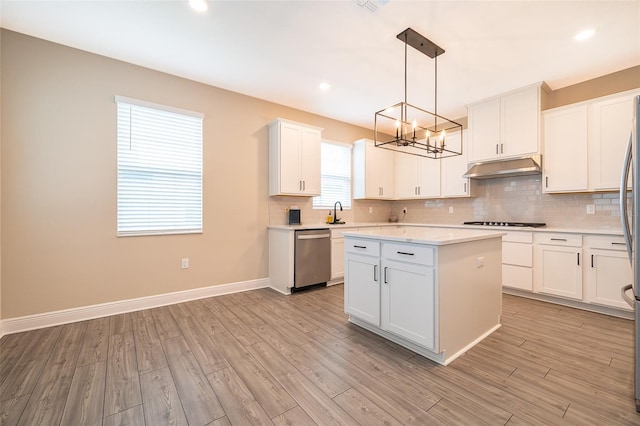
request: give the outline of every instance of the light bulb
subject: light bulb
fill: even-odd
[[[198,12],[203,12],[207,10],[208,8],[208,4],[207,0],[189,0],[189,4],[192,8]]]

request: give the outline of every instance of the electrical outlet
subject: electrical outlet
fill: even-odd
[[[452,214],[454,210],[453,206],[449,206],[448,212],[451,214]]]
[[[484,266],[484,262],[485,258],[483,257],[478,257],[476,260],[476,264],[477,268],[480,268]]]
[[[592,215],[595,214],[595,206],[594,204],[590,204],[586,206],[586,214]]]
[[[189,258],[182,258],[181,261],[181,269],[188,269],[189,267]]]
[[[408,210],[408,209],[407,207],[403,207],[402,211],[404,215],[405,214],[406,214]]]
[[[373,207],[369,207],[369,213],[373,213]]]

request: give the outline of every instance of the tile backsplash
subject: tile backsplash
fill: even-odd
[[[614,230],[620,229],[620,218],[617,192],[601,193],[543,194],[540,175],[472,181],[472,198],[389,201],[365,200],[354,200],[352,209],[343,211],[339,216],[347,222],[387,222],[390,216],[396,215],[401,221],[411,223],[460,224],[465,221],[497,220],[501,221],[546,222],[547,227]],[[300,197],[270,197],[270,224],[287,224],[286,208],[297,205],[302,211],[302,222],[308,224],[320,224],[325,222],[329,209],[313,210],[312,198]],[[595,214],[587,214],[587,205],[594,205]],[[406,217],[402,217],[402,207],[407,207]]]

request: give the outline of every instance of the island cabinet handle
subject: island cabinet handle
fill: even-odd
[[[563,238],[550,238],[551,241],[562,241],[566,242],[567,240]]]
[[[406,255],[413,256],[414,254],[415,253],[404,252],[400,251],[397,251],[398,254],[402,255]]]
[[[591,266],[593,269],[594,265],[594,256],[592,253],[591,258]]]
[[[374,276],[373,278],[376,283],[378,281],[377,276],[377,265],[374,265]]]
[[[580,253],[577,253],[577,265],[580,266]]]
[[[624,242],[611,242],[612,245],[619,245],[624,246],[627,244]]]
[[[352,247],[357,248],[364,249],[368,248],[365,246],[355,245]]]
[[[388,267],[384,267],[384,283],[387,284],[388,284],[387,275],[387,271]]]

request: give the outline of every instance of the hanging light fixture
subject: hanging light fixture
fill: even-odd
[[[374,146],[414,155],[436,159],[444,158],[462,154],[462,125],[437,114],[437,57],[446,51],[409,27],[396,37],[405,43],[404,64],[404,101],[386,108],[375,113],[374,130]],[[434,111],[431,112],[407,103],[407,49],[409,45],[424,54],[434,59],[435,67]],[[446,135],[454,132],[460,132],[460,137],[455,139],[455,143]]]

